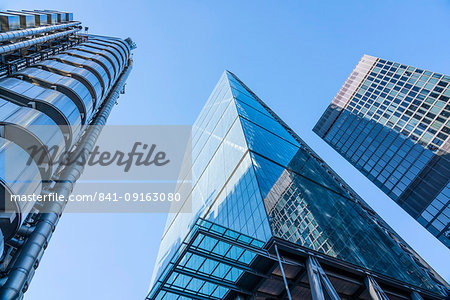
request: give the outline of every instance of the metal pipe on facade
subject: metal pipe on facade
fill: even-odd
[[[16,30],[2,33],[0,33],[0,42],[6,41],[18,38],[21,38],[34,35],[62,29],[75,26],[81,25],[81,22],[69,22],[71,23],[59,24],[61,25],[44,26],[33,28],[20,30]]]
[[[20,299],[27,288],[29,279],[37,265],[52,235],[52,233],[65,207],[65,202],[50,202],[46,210],[46,213],[42,213],[36,223],[35,228],[25,243],[18,257],[7,276],[8,278],[5,283],[0,289],[0,299],[9,300]],[[80,156],[76,156],[77,161],[85,161],[93,148],[100,133],[121,91],[132,68],[130,63],[117,81],[91,125],[97,125],[86,131],[79,145],[83,150]],[[76,182],[81,175],[84,169],[84,164],[80,164],[74,163],[65,168],[60,175],[54,188],[51,192],[62,195],[67,199],[73,189]]]
[[[35,228],[35,226],[27,226],[23,225],[18,229],[17,234],[24,237],[28,237],[34,230]]]
[[[18,50],[22,48],[29,47],[38,44],[43,43],[50,40],[56,39],[63,36],[69,35],[76,32],[80,30],[80,28],[77,28],[69,30],[41,37],[35,38],[28,40],[11,44],[2,46],[0,46],[0,54],[3,54],[9,52]]]
[[[368,291],[371,299],[374,300],[389,300],[389,298],[381,288],[378,284],[376,280],[371,276],[367,276],[365,279],[365,284]]]
[[[309,256],[307,260],[306,266],[308,277],[312,298],[314,300],[326,300],[324,299],[333,300],[341,300],[337,293],[321,266],[315,257]]]

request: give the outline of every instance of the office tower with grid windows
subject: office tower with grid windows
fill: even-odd
[[[13,201],[15,196],[43,197],[53,194],[67,198],[84,169],[85,162],[120,94],[124,92],[124,86],[132,67],[131,51],[135,46],[131,40],[82,33],[81,22],[74,21],[72,13],[48,10],[31,10],[13,11],[9,10],[0,13],[1,26],[0,37],[0,299],[22,299],[39,264],[65,206],[66,201]],[[77,163],[66,164],[62,156]]]
[[[366,55],[364,55],[313,129],[322,138],[444,244],[450,248],[450,162],[449,154],[450,146],[448,137],[450,130],[450,76],[444,75]]]
[[[449,285],[419,256],[267,106],[233,74],[225,71],[193,126],[192,142],[192,163],[190,170],[181,172],[180,182],[190,181],[193,187],[183,198],[184,204],[192,209],[191,214],[182,209],[170,213],[162,239],[147,300],[180,299],[258,299],[445,299]]]

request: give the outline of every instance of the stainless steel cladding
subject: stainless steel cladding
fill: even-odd
[[[49,12],[56,13],[57,15],[57,17],[58,23],[69,22],[69,21],[73,21],[73,13],[72,13],[67,12],[63,11],[47,10],[43,10],[38,12]]]
[[[3,98],[0,98],[0,125],[2,129],[2,137],[14,142],[28,152],[38,166],[43,180],[49,180],[53,174],[54,168],[53,167],[65,149],[65,139],[59,126],[47,115],[41,111],[14,103]],[[41,152],[37,155],[36,150]]]
[[[88,60],[90,60],[97,63],[105,70],[107,76],[107,80],[108,90],[115,77],[115,75],[113,67],[111,63],[104,57],[98,54],[94,54],[83,51],[76,49],[72,49],[62,52],[76,57],[77,57]]]
[[[48,15],[50,13],[55,14],[56,16],[56,23],[60,24],[61,23],[66,21],[66,14],[62,12],[51,10],[35,10],[37,11],[45,13]]]
[[[0,54],[2,54],[15,51],[24,48],[30,47],[34,45],[41,44],[50,40],[56,39],[61,37],[70,35],[80,30],[80,28],[76,28],[74,29],[70,29],[65,31],[47,35],[40,37],[35,38],[20,42],[3,46],[0,46]]]
[[[66,21],[73,21],[73,13],[65,12],[66,16]]]
[[[18,16],[20,21],[20,28],[23,29],[33,28],[36,27],[35,16],[30,14],[24,13],[19,13],[13,12],[7,11],[9,12],[3,12],[6,14]]]
[[[12,10],[8,10],[6,11],[11,12],[26,13],[32,15],[35,17],[35,22],[36,26],[40,26],[49,25],[51,24],[48,24],[47,19],[48,19],[46,14],[40,13],[33,11],[24,10],[22,11]]]
[[[108,59],[110,63],[112,63],[116,71],[116,73],[123,68],[124,60],[120,51],[113,47],[108,45],[101,45],[90,42],[88,42],[74,48],[91,53],[97,53],[103,56]]]
[[[35,13],[41,13],[46,15],[47,17],[47,24],[49,25],[53,25],[58,24],[58,17],[60,20],[60,16],[57,15],[59,15],[57,12],[44,10],[34,10]]]
[[[118,73],[120,69],[119,61],[115,58],[114,54],[109,51],[103,50],[105,49],[94,48],[88,45],[84,44],[81,45],[73,48],[74,49],[96,55],[99,55],[105,58],[109,62],[112,67],[112,68],[114,75],[112,80],[115,81],[118,75]]]
[[[59,30],[70,27],[76,26],[82,24],[79,22],[70,22],[70,23],[51,26],[44,26],[40,27],[21,30],[19,30],[11,32],[0,33],[0,42],[5,41],[12,40],[25,37],[48,32]]]
[[[31,67],[32,68],[27,68],[15,74],[14,76],[20,79],[26,80],[35,84],[48,88],[53,88],[69,97],[76,105],[81,115],[83,126],[88,121],[93,111],[93,99],[87,87],[77,79],[61,75],[37,68]]]
[[[126,53],[126,59],[128,59],[130,55],[131,51],[130,45],[128,45],[128,43],[120,39],[104,37],[100,36],[93,36],[89,38],[89,41],[97,41],[112,44],[114,44],[122,48]]]
[[[122,68],[127,59],[126,60],[127,55],[124,49],[118,45],[97,40],[89,40],[88,42],[84,43],[84,45],[100,49],[104,48],[107,51],[111,51],[116,57],[119,61],[119,63],[121,67]]]
[[[34,66],[60,75],[65,76],[71,77],[76,79],[83,83],[88,89],[93,99],[95,109],[101,101],[103,92],[101,83],[97,76],[92,72],[88,69],[81,66],[79,67],[75,65],[69,64],[54,60],[57,56],[51,58],[51,60],[46,60],[38,63]]]
[[[0,225],[4,238],[8,240],[13,237],[25,218],[32,208],[33,203],[26,201],[11,201],[13,195],[23,195],[40,194],[42,187],[40,173],[38,167],[33,161],[29,162],[29,154],[16,144],[12,142],[0,137],[0,169],[6,171],[0,173],[0,194],[6,198],[2,202],[0,217]]]
[[[70,151],[79,138],[84,126],[90,123],[117,80],[128,64],[131,49],[127,43],[119,39],[96,36],[92,38],[88,37],[87,41],[16,72],[9,77],[0,79],[0,140],[5,142],[0,154],[5,157],[7,149],[17,150],[16,158],[22,162],[31,162],[27,172],[20,163],[13,165],[12,180],[7,182],[3,172],[0,179],[1,188],[7,196],[41,192],[42,181],[52,180],[62,154],[66,151]],[[0,225],[6,239],[10,239],[28,213],[30,208],[18,205],[11,208],[9,217],[10,225],[6,224],[6,215],[0,213]],[[60,25],[47,26],[24,30],[17,30],[14,39],[47,32],[46,28],[53,28],[47,36],[51,36],[54,31],[80,24],[74,21]],[[59,16],[61,22],[73,18],[65,13],[52,12],[44,13]],[[27,190],[13,180],[28,182],[37,179],[34,185],[27,184]],[[38,156],[33,153],[33,149],[45,149]],[[10,40],[11,36],[6,37],[0,34],[0,40]],[[45,12],[26,12],[32,15]],[[2,195],[0,203],[6,203]],[[9,158],[14,157],[10,153]]]
[[[78,57],[72,56],[68,54],[62,54],[51,57],[53,58],[50,59],[62,62],[62,63],[78,67],[84,68],[92,72],[97,78],[101,86],[102,91],[101,98],[106,95],[107,91],[109,88],[109,80],[105,68],[101,66],[101,65],[94,61]]]
[[[4,32],[11,31],[15,30],[20,29],[20,20],[19,16],[12,15],[1,13],[0,14],[0,31]]]
[[[53,146],[59,145],[64,141],[66,147],[58,147],[68,150],[75,142],[82,127],[88,123],[108,92],[116,77],[116,73],[120,74],[127,63],[128,57],[128,50],[124,43],[115,39],[97,38],[82,44],[78,49],[71,49],[65,53],[56,55],[31,67],[27,68],[15,73],[13,78],[6,78],[0,81],[0,93],[8,105],[3,104],[3,109],[18,110],[15,114],[10,113],[9,119],[3,118],[0,122],[11,125],[15,123],[19,125],[8,130],[9,139],[26,149],[30,147],[30,143],[20,140],[18,136],[24,136],[34,144]],[[42,132],[36,132],[36,126],[28,126],[24,124],[35,125],[55,125],[56,130],[48,136],[43,136]],[[52,171],[50,167],[41,167],[41,178],[50,178]],[[49,154],[45,160],[52,164],[52,159]],[[30,138],[33,134],[37,139]],[[28,117],[21,119],[20,115]]]
[[[63,94],[55,90],[44,88],[16,78],[5,78],[0,81],[0,95],[4,96],[13,101],[15,101],[25,105],[29,105],[46,114],[55,121],[55,122],[61,129],[65,137],[66,143],[66,150],[69,150],[73,144],[77,139],[81,129],[81,116],[74,102],[69,98]]]
[[[132,67],[131,50],[136,46],[131,40],[79,34],[81,22],[74,22],[72,13],[51,10],[1,11],[0,16],[5,16],[2,29],[7,27],[7,31],[0,33],[0,231],[0,299],[22,299],[65,205],[60,202],[41,202],[45,195],[60,194],[67,199],[84,168],[78,164],[65,164],[67,158],[73,159],[79,152],[86,156],[92,149],[109,114],[124,86]],[[93,130],[84,130],[89,125],[99,125]]]

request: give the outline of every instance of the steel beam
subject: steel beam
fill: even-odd
[[[327,299],[336,300],[341,300],[337,293],[324,271],[315,257],[310,256],[307,260],[307,266],[308,278],[310,283],[310,287],[313,300],[323,300]]]
[[[387,296],[381,288],[373,277],[369,276],[367,276],[365,280],[365,283],[367,288],[369,292],[369,294],[372,300],[389,300],[388,296]]]

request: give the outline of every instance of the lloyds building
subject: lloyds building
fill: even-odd
[[[450,76],[370,56],[364,55],[315,126],[314,131],[339,153],[445,245],[450,248],[450,145],[449,141],[450,127]]]
[[[444,299],[448,295],[449,285],[396,233],[294,132],[263,102],[231,72],[225,71],[193,126],[191,168],[181,173],[180,182],[192,180],[192,188],[184,199],[186,207],[192,207],[192,213],[180,211],[169,214],[147,299],[151,300],[184,299],[212,300],[227,299],[407,299]]]
[[[120,93],[124,93],[124,86],[132,67],[131,50],[136,47],[130,38],[125,39],[87,34],[82,29],[81,22],[74,21],[72,13],[48,10],[31,10],[0,12],[1,29],[0,34],[0,299],[23,299],[67,202],[29,202],[11,201],[15,195],[42,195],[57,194],[67,198],[84,169],[84,164],[60,164],[60,158],[64,155],[76,162],[86,159],[93,147]],[[33,149],[40,149],[43,155],[33,155]]]

